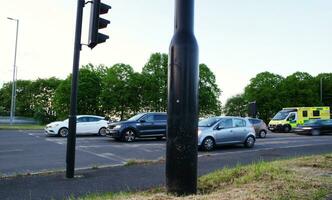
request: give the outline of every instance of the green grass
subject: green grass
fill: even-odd
[[[136,192],[109,193],[101,194],[93,194],[78,198],[84,200],[113,200],[117,199],[122,200],[128,199],[143,200],[147,199],[154,200],[180,200],[185,199],[189,200],[198,199],[210,200],[247,199],[256,200],[261,199],[284,200],[316,200],[325,199],[332,192],[332,154],[322,155],[270,162],[260,162],[245,166],[237,166],[233,168],[225,168],[200,177],[198,181],[198,195],[183,197],[178,197],[167,194],[165,188],[154,188],[148,191]]]
[[[5,124],[1,124],[0,126],[0,130],[37,130],[44,129],[45,125],[38,125],[22,124],[17,124],[11,125]]]

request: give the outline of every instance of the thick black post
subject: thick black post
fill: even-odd
[[[168,110],[167,133],[166,168],[166,182],[167,192],[179,195],[195,194],[197,190],[197,140],[198,118],[198,80],[199,76],[198,63],[198,45],[194,33],[194,0],[176,0],[175,17],[175,31],[170,46],[168,76]]]
[[[75,157],[76,135],[76,126],[77,104],[77,98],[78,80],[79,60],[80,58],[81,42],[82,22],[83,10],[85,2],[84,0],[78,0],[77,3],[76,29],[75,32],[74,55],[73,60],[72,79],[71,92],[70,104],[69,127],[69,133],[67,137],[67,143],[66,166],[66,178],[74,178],[75,161]]]

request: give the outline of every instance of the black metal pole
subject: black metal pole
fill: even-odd
[[[167,192],[179,195],[195,194],[197,191],[197,140],[198,118],[198,80],[199,76],[198,63],[198,45],[194,33],[194,0],[176,0],[175,15],[175,31],[170,45],[169,54],[168,85],[168,110],[167,133],[166,168],[166,184]]]
[[[77,4],[76,28],[75,33],[74,54],[73,59],[72,80],[71,89],[70,107],[69,124],[69,133],[67,137],[67,143],[66,166],[66,178],[74,178],[75,161],[75,157],[76,135],[76,126],[77,104],[77,98],[78,80],[79,60],[80,58],[81,42],[82,22],[83,10],[85,2],[84,0],[77,0]]]

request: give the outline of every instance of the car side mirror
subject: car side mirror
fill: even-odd
[[[146,120],[142,119],[139,121],[142,123],[146,122]]]
[[[217,127],[217,131],[218,130],[224,129],[224,126],[220,125],[218,125]]]

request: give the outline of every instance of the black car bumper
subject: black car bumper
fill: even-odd
[[[107,136],[114,138],[121,138],[121,132],[118,130],[109,130],[108,128],[106,135]]]
[[[283,131],[283,125],[279,124],[277,125],[269,125],[268,128],[270,131],[276,132]]]

